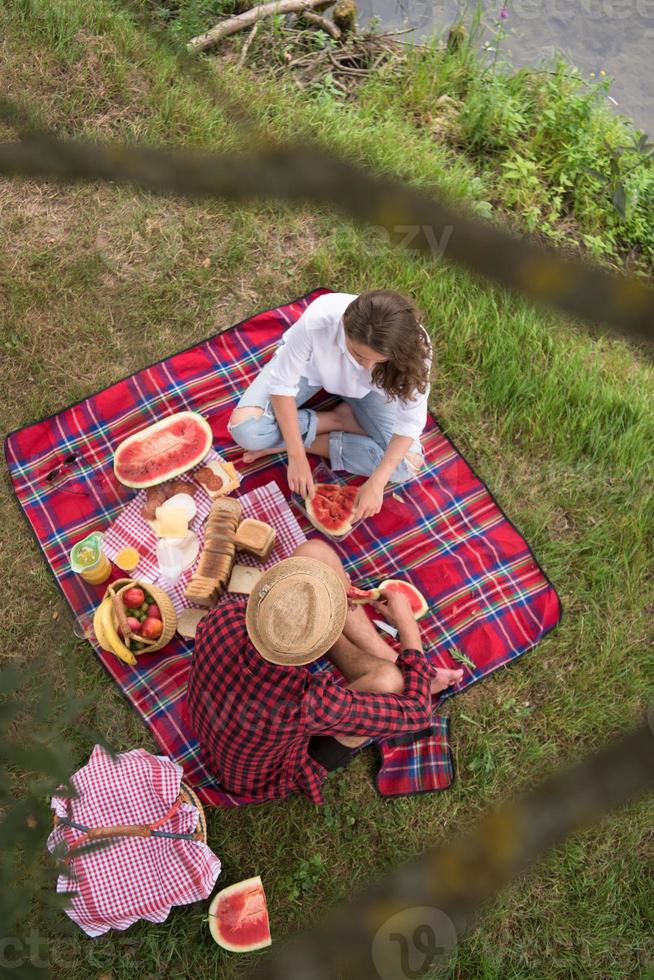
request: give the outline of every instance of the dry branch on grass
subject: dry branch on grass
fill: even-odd
[[[336,47],[326,46],[318,50],[304,51],[296,57],[282,62],[274,71],[281,77],[290,71],[301,88],[323,84],[327,73],[331,78],[331,83],[341,90],[346,97],[353,97],[359,84],[371,75],[383,64],[398,64],[406,59],[401,45],[374,34],[364,34],[350,36],[346,43]],[[301,43],[303,31],[288,30],[289,37]]]
[[[250,33],[242,49],[238,62],[238,67],[241,68],[245,63],[247,55],[257,33],[260,21],[257,20],[252,28]]]
[[[299,16],[300,19],[319,28],[329,35],[335,40],[340,40],[342,35],[341,29],[336,24],[320,14],[307,10],[302,10]]]
[[[278,14],[299,13],[305,10],[324,10],[333,4],[335,0],[275,0],[275,2],[257,5],[241,14],[226,19],[220,22],[207,32],[191,39],[187,46],[189,51],[199,51],[206,50],[216,44],[221,40],[242,30],[250,28],[259,20]]]

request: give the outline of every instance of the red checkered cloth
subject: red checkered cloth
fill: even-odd
[[[381,765],[376,777],[376,786],[380,794],[387,797],[411,795],[445,789],[451,785],[454,777],[454,769],[449,740],[449,717],[434,712],[431,726],[416,735],[399,735],[380,742]]]
[[[66,913],[90,936],[98,936],[111,929],[124,930],[141,918],[154,923],[165,921],[172,907],[205,899],[210,895],[221,869],[220,861],[203,841],[167,836],[136,837],[118,836],[104,839],[103,846],[94,846],[85,851],[78,842],[86,838],[84,829],[136,824],[153,826],[158,834],[192,835],[198,824],[198,808],[187,802],[178,803],[183,769],[167,758],[154,756],[140,748],[112,757],[101,746],[96,745],[87,764],[70,778],[77,797],[53,796],[51,804],[60,821],[48,838],[48,848],[66,861],[70,875],[60,874],[57,883],[57,892],[74,893]]]
[[[200,550],[196,559],[180,576],[173,587],[160,572],[156,555],[156,537],[150,525],[140,514],[146,501],[145,491],[141,491],[122,511],[105,534],[102,545],[104,551],[112,561],[124,547],[135,547],[142,557],[134,574],[138,579],[158,586],[169,595],[177,613],[193,604],[183,594],[199,563],[205,532],[205,522],[211,506],[211,499],[204,489],[193,480],[193,470],[182,479],[195,486],[196,515],[189,524],[189,529],[198,535]],[[238,561],[242,564],[254,564],[266,569],[292,553],[295,547],[306,539],[276,483],[272,482],[240,497],[243,517],[261,519],[274,527],[277,533],[275,548],[265,564],[260,564],[249,555],[239,554]],[[208,458],[223,461],[220,455],[212,451],[200,465],[205,465]]]
[[[73,545],[92,530],[104,531],[134,495],[116,481],[112,466],[114,450],[122,440],[169,413],[185,410],[199,411],[210,420],[216,448],[226,459],[236,462],[248,492],[275,479],[285,497],[289,496],[283,457],[267,457],[245,466],[226,426],[239,397],[272,356],[286,330],[325,289],[317,289],[277,309],[264,311],[205,341],[159,362],[55,415],[8,435],[5,452],[16,496],[68,602],[81,622],[88,625],[105,586],[91,587],[69,569],[69,552]],[[380,514],[359,524],[343,543],[333,542],[354,582],[365,589],[387,578],[405,578],[413,582],[426,598],[430,611],[421,621],[424,646],[434,664],[458,668],[457,651],[475,666],[464,666],[463,682],[440,698],[455,694],[526,653],[557,625],[562,610],[555,590],[522,537],[481,480],[431,417],[423,434],[425,461],[419,477],[396,493],[387,494]],[[236,802],[201,763],[198,746],[184,718],[185,695],[192,645],[176,636],[162,653],[142,654],[135,669],[96,649],[102,663],[152,731],[161,748],[184,767],[185,777],[203,802],[230,806]],[[397,786],[424,786],[420,747],[413,757],[407,746],[404,775],[395,774]],[[313,401],[316,408],[330,403],[324,394]],[[310,534],[317,534],[303,517],[299,526]],[[343,482],[362,482],[342,474]]]

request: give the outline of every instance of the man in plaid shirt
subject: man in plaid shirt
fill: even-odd
[[[293,556],[267,571],[249,598],[230,594],[200,621],[188,687],[188,717],[200,744],[203,761],[231,794],[245,802],[261,802],[300,792],[316,803],[322,803],[321,786],[328,772],[344,765],[368,739],[419,731],[431,724],[431,695],[460,680],[462,672],[433,668],[423,653],[419,630],[406,597],[389,592],[376,607],[399,631],[401,651],[399,655],[378,635],[361,606],[348,607],[344,589],[349,583],[337,554],[324,542],[313,540],[300,545]],[[305,666],[325,653],[344,678],[343,684],[331,670],[312,674]]]

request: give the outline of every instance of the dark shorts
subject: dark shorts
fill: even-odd
[[[330,736],[312,736],[309,741],[308,751],[309,755],[329,772],[345,767],[358,752],[360,748],[349,748]]]

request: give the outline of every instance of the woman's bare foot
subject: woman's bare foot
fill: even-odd
[[[349,404],[345,402],[341,402],[333,409],[317,413],[318,424],[317,429],[317,435],[323,434],[333,431],[347,432],[349,433],[366,435],[365,430],[360,426],[352,409]]]
[[[245,450],[242,458],[244,463],[254,462],[263,457],[276,454],[281,452],[285,452],[285,447],[283,446],[255,451]]]
[[[463,674],[463,669],[453,669],[437,668],[437,676],[431,683],[431,693],[436,694],[461,681]]]

